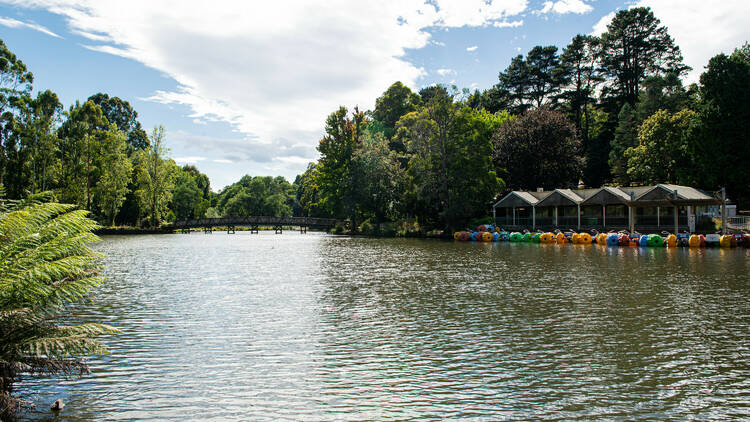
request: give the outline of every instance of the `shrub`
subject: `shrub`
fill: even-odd
[[[342,234],[346,231],[346,227],[345,224],[341,223],[339,223],[333,228],[332,232],[335,234]]]
[[[371,235],[375,234],[375,229],[373,225],[370,221],[371,220],[366,220],[361,224],[359,228],[361,233],[365,235]]]

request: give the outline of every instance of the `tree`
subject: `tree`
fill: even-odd
[[[452,157],[449,163],[450,183],[450,192],[452,196],[451,207],[446,213],[455,227],[468,225],[470,218],[488,215],[489,201],[499,193],[504,186],[504,181],[497,176],[492,157],[493,146],[492,141],[493,134],[506,122],[511,118],[507,112],[493,114],[483,110],[477,110],[465,107],[459,111],[450,133]]]
[[[361,200],[359,204],[364,214],[371,214],[378,226],[387,219],[395,217],[398,213],[398,204],[403,192],[405,172],[401,167],[396,153],[389,149],[388,143],[380,133],[366,131],[360,148],[356,150],[353,156],[354,171],[359,173],[357,179],[362,181],[359,187]]]
[[[320,195],[319,188],[316,183],[320,176],[317,173],[317,163],[309,163],[307,169],[301,174],[296,177],[294,184],[296,187],[296,203],[299,210],[295,212],[294,216],[319,217],[330,217],[330,214],[320,207]]]
[[[639,130],[638,137],[639,144],[626,150],[624,154],[627,160],[627,172],[629,177],[638,182],[646,184],[667,183],[681,184],[686,182],[691,171],[690,158],[688,152],[688,141],[689,131],[696,112],[686,109],[673,114],[665,110],[660,110],[644,121]]]
[[[318,150],[321,155],[318,164],[315,182],[319,189],[320,199],[319,204],[326,209],[333,215],[350,218],[352,229],[356,232],[358,225],[358,214],[357,210],[358,194],[358,185],[357,174],[352,171],[352,158],[355,150],[360,142],[361,133],[365,119],[364,115],[356,108],[351,118],[348,117],[348,110],[344,107],[340,107],[337,111],[328,116],[325,129],[326,135],[319,141]]]
[[[563,114],[543,107],[532,110],[517,118],[504,123],[493,137],[495,166],[498,174],[502,176],[509,188],[531,190],[541,187],[548,189],[577,186],[581,174],[582,162],[580,155],[581,144],[574,127]]]
[[[55,132],[61,120],[62,106],[56,94],[48,89],[39,93],[34,100],[23,101],[23,108],[21,112],[21,121],[18,129],[21,133],[23,147],[29,151],[27,164],[31,179],[30,188],[31,192],[45,191],[52,186],[56,176],[60,169],[57,146],[59,141]]]
[[[103,155],[101,159],[101,175],[95,187],[96,202],[109,225],[115,226],[115,218],[125,199],[127,193],[132,171],[132,164],[126,153],[126,135],[113,125],[103,138]]]
[[[604,88],[602,94],[616,102],[618,111],[625,101],[634,107],[638,99],[642,82],[647,76],[671,73],[680,75],[691,69],[684,64],[680,49],[669,35],[666,26],[662,26],[649,7],[636,7],[619,11],[608,26],[606,31],[602,36],[601,71],[610,78],[611,83]]]
[[[142,209],[147,211],[151,227],[155,227],[167,213],[168,205],[171,200],[175,174],[170,163],[163,158],[167,152],[164,136],[164,129],[161,125],[153,129],[149,147],[139,153],[138,160],[142,166],[138,176],[138,189],[136,193]]]
[[[203,199],[209,199],[211,195],[210,181],[207,175],[201,172],[193,165],[186,165],[181,169],[193,177],[198,188],[201,192]]]
[[[114,123],[118,129],[127,134],[128,152],[130,156],[134,151],[142,150],[148,147],[149,143],[148,135],[143,129],[140,122],[137,120],[138,114],[127,101],[122,100],[118,97],[110,97],[105,93],[98,93],[88,98],[87,101],[91,101],[102,109],[103,114],[110,123]]]
[[[3,420],[14,419],[23,402],[12,396],[14,385],[23,374],[81,374],[87,371],[86,362],[80,358],[90,353],[98,354],[105,353],[106,349],[95,337],[101,334],[118,332],[110,326],[95,323],[68,325],[60,323],[60,315],[69,310],[71,304],[79,300],[102,281],[97,263],[100,257],[87,246],[98,239],[91,233],[97,224],[86,217],[86,212],[69,205],[36,202],[39,197],[20,202],[11,202],[3,199],[0,185],[0,288],[0,416]]]
[[[63,186],[62,197],[65,202],[75,203],[88,210],[92,210],[93,188],[101,172],[100,161],[102,154],[102,140],[109,128],[109,123],[103,114],[101,108],[90,101],[82,104],[77,101],[66,114],[67,119],[62,125],[58,131],[59,142],[58,147],[61,156],[62,172],[60,182]]]
[[[700,76],[700,101],[698,105],[698,118],[691,137],[691,152],[696,168],[696,184],[707,189],[714,189],[724,186],[732,198],[738,201],[750,200],[750,176],[742,170],[750,158],[750,145],[747,141],[747,135],[750,130],[750,62],[742,52],[729,56],[721,54],[710,59],[706,71]]]
[[[456,117],[459,107],[453,100],[453,95],[433,95],[420,111],[407,114],[399,123],[399,136],[404,142],[410,155],[409,172],[415,184],[416,190],[413,194],[422,205],[423,215],[439,216],[446,228],[450,227],[453,222],[445,212],[451,208],[449,165],[451,158],[451,154],[449,133]]]
[[[284,178],[280,176],[275,178],[268,176],[253,177],[245,174],[238,182],[225,188],[218,196],[218,206],[225,216],[232,217],[257,216],[274,216],[279,217],[292,215],[292,207],[295,202],[295,194],[291,184]]]
[[[421,103],[421,99],[419,95],[413,92],[399,81],[397,81],[388,88],[381,96],[376,99],[375,108],[372,114],[373,118],[383,124],[385,129],[384,134],[387,139],[391,138],[395,132],[396,124],[400,117],[415,110],[417,106]]]
[[[564,50],[560,58],[559,77],[565,85],[559,97],[565,101],[565,107],[582,139],[584,150],[589,145],[591,120],[589,111],[591,105],[596,104],[595,93],[596,88],[603,79],[597,70],[598,56],[600,52],[600,41],[597,37],[578,34]]]
[[[486,212],[487,201],[499,191],[500,182],[495,174],[491,158],[491,138],[493,131],[509,118],[508,113],[494,114],[448,99],[435,97],[421,110],[408,114],[401,119],[397,136],[401,137],[407,146],[409,157],[407,172],[408,187],[403,200],[410,213],[419,216],[423,225],[434,224],[449,230],[465,223],[467,219]]]
[[[693,85],[689,91],[684,88],[679,76],[673,73],[670,73],[663,76],[659,75],[646,78],[643,82],[636,111],[638,121],[642,122],[659,110],[665,110],[671,113],[675,113],[685,108],[689,108],[693,109],[697,100],[697,86]]]
[[[538,107],[549,104],[554,98],[559,91],[562,84],[559,59],[557,54],[558,48],[555,46],[536,46],[527,53],[526,62],[526,67],[529,88],[528,93],[528,99]]]
[[[611,147],[609,155],[609,164],[615,183],[626,186],[630,185],[631,181],[628,163],[628,159],[625,155],[625,151],[629,149],[638,146],[638,132],[639,124],[637,119],[635,110],[626,102],[622,108],[618,116],[618,125],[615,131],[614,139],[611,143]]]
[[[185,220],[193,218],[195,209],[203,201],[203,193],[196,182],[196,178],[188,171],[183,168],[179,170],[175,182],[172,198],[171,208],[178,220]]]
[[[18,99],[29,96],[32,88],[33,75],[16,55],[10,51],[4,42],[0,39],[0,184],[3,184],[8,163],[9,143],[14,143],[13,148],[17,147],[17,139],[11,139],[16,135],[11,128],[15,123],[13,115],[14,104]]]
[[[484,109],[493,114],[499,112],[509,109],[512,101],[510,97],[510,92],[498,85],[496,85],[482,92],[481,99],[481,105]]]
[[[499,74],[499,83],[497,86],[500,92],[507,92],[507,97],[511,106],[510,112],[521,114],[525,112],[530,106],[526,101],[529,96],[529,92],[531,89],[529,77],[530,70],[528,65],[521,54],[512,59],[510,64],[504,71]]]

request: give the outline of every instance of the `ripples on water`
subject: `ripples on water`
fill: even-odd
[[[74,380],[26,379],[19,388],[43,410],[58,397],[67,402],[61,416],[72,420],[139,419],[339,420],[472,418],[477,419],[721,419],[750,417],[750,280],[750,253],[746,250],[680,250],[515,244],[479,244],[397,239],[367,239],[293,233],[252,235],[246,233],[108,237],[96,247],[106,254],[107,283],[95,293],[94,301],[75,307],[73,319],[105,322],[122,329],[122,334],[104,339],[112,354],[91,360],[92,374]],[[45,419],[50,413],[38,412],[26,415]]]

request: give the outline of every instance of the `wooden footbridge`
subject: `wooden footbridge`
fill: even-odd
[[[281,234],[283,231],[283,227],[299,227],[300,233],[306,233],[309,228],[322,229],[329,230],[337,224],[339,220],[333,219],[305,217],[281,217],[259,216],[252,216],[248,217],[236,217],[218,218],[200,219],[177,221],[172,225],[173,229],[185,233],[190,233],[190,229],[198,229],[207,234],[211,234],[216,227],[226,228],[228,234],[234,234],[237,227],[248,227],[251,233],[257,234],[260,227],[272,227],[276,234]]]

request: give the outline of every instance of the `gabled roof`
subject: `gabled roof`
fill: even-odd
[[[612,188],[618,190],[625,194],[629,200],[636,198],[654,188],[651,186],[629,186],[627,187],[620,187]]]
[[[636,197],[634,202],[643,203],[651,203],[655,204],[664,202],[675,203],[687,202],[692,203],[721,203],[716,198],[698,189],[686,186],[667,184],[657,184]]]
[[[556,189],[552,191],[512,191],[496,203],[494,207],[499,207],[552,206],[593,205],[627,204],[637,206],[707,205],[720,203],[720,201],[704,191],[692,187],[669,184],[659,184],[650,186],[620,187],[604,187],[596,189]]]
[[[581,203],[584,199],[579,196],[571,189],[556,189],[553,191],[542,200],[535,205],[540,206],[545,206],[576,205]]]
[[[604,187],[595,190],[596,192],[584,200],[580,205],[600,205],[623,204],[630,199],[629,195],[618,188],[612,187]]]
[[[543,192],[514,191],[512,191],[494,204],[493,208],[501,207],[508,208],[515,207],[534,206],[541,200],[534,194],[539,194],[543,193],[545,197],[551,193],[549,191]]]
[[[601,188],[586,188],[584,189],[577,189],[573,190],[577,196],[581,197],[585,202],[587,200],[601,191]]]
[[[683,186],[670,184],[660,184],[659,186],[663,187],[671,191],[676,191],[679,200],[712,200],[716,199],[711,195],[705,192],[695,188],[687,186]]]

